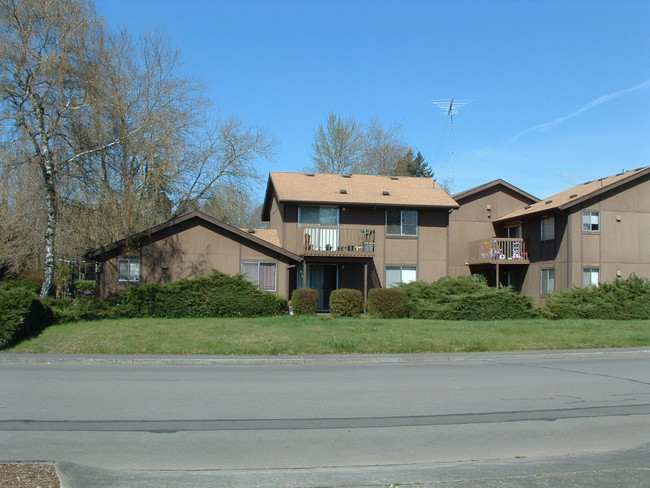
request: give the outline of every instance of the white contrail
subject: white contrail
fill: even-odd
[[[506,145],[514,142],[522,136],[528,133],[542,129],[546,129],[552,127],[561,123],[597,106],[615,99],[627,94],[650,87],[650,79],[649,79],[633,87],[614,93],[602,96],[578,109],[572,113],[549,122],[541,124],[523,131],[506,141]]]

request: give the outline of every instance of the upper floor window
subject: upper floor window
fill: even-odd
[[[592,285],[598,286],[599,282],[599,276],[600,272],[599,268],[583,268],[583,287],[587,286]]]
[[[386,210],[386,235],[396,235],[417,236],[418,228],[418,213],[414,210]]]
[[[259,262],[241,262],[241,269],[247,280],[257,282],[260,289],[270,291],[276,291],[277,287],[277,263]]]
[[[521,238],[522,236],[522,226],[520,225],[515,225],[517,226],[512,226],[507,228],[507,237],[510,238]]]
[[[582,227],[583,231],[588,232],[600,232],[600,212],[592,211],[583,211],[582,216]]]
[[[140,259],[118,259],[118,281],[123,282],[140,282],[141,278],[141,263]]]
[[[300,206],[298,213],[298,221],[300,226],[309,225],[338,226],[339,224],[339,207],[301,206]]]
[[[541,222],[541,241],[554,240],[555,238],[554,220],[554,216],[550,216],[542,217]]]

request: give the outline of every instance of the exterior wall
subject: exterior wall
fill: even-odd
[[[417,266],[417,279],[433,281],[447,274],[448,253],[447,232],[449,221],[449,211],[445,209],[418,209],[418,236],[386,236],[386,207],[362,206],[339,206],[339,221],[341,229],[347,226],[363,228],[374,231],[375,235],[374,256],[367,259],[368,269],[368,289],[385,285],[386,266]],[[282,219],[278,221],[271,217],[269,226],[278,230],[283,248],[302,256],[304,251],[301,238],[302,232],[298,225],[298,204],[285,204],[282,208]],[[339,268],[339,286],[363,289],[363,264],[357,259],[348,257],[306,256],[306,262],[317,264],[337,264]],[[271,208],[280,208],[274,201]],[[399,208],[405,210],[411,208]]]
[[[469,242],[489,238],[497,235],[494,228],[493,219],[514,211],[530,203],[530,200],[508,188],[498,185],[482,191],[458,201],[460,208],[452,212],[449,219],[449,276],[470,275],[470,270],[467,264],[470,251]]]
[[[162,283],[184,279],[190,279],[208,275],[215,269],[230,275],[241,272],[241,261],[274,262],[277,266],[277,294],[288,299],[289,287],[289,259],[255,243],[251,242],[220,227],[199,225],[186,222],[179,226],[165,230],[144,240],[132,250],[116,249],[103,264],[100,279],[100,296],[108,296],[119,292],[130,286],[138,286],[131,283],[117,282],[117,261],[122,258],[136,258],[141,260],[141,284]]]
[[[600,282],[612,282],[618,277],[627,278],[633,273],[650,278],[650,177],[643,181],[623,187],[587,202],[577,207],[571,215],[575,222],[571,229],[575,237],[573,241],[573,263],[571,275],[571,283],[577,286],[582,286],[582,272],[584,268],[600,268]],[[600,211],[600,230],[596,232],[582,232],[582,211]]]

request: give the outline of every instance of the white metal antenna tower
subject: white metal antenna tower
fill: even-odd
[[[438,107],[441,110],[442,114],[450,117],[451,133],[451,189],[453,192],[454,182],[454,160],[455,156],[454,152],[455,148],[455,137],[453,121],[453,116],[458,113],[458,109],[466,105],[472,101],[471,99],[450,99],[444,99],[432,100],[432,103]]]

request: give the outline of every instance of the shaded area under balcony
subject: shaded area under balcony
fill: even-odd
[[[526,265],[530,263],[525,241],[521,238],[501,238],[493,237],[481,240],[469,242],[469,248],[468,265],[484,264],[507,265]]]
[[[348,257],[354,256],[359,257],[367,257],[371,258],[374,256],[375,240],[375,230],[362,227],[344,226],[306,226],[300,228],[299,238],[300,240],[298,247],[302,249],[302,255],[307,256]]]

